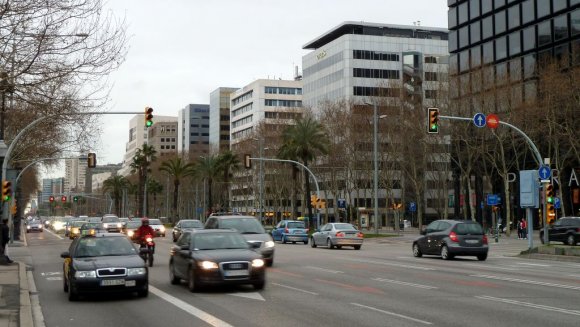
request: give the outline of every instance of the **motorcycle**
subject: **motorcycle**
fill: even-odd
[[[144,261],[151,267],[153,266],[154,259],[155,245],[152,235],[147,234],[144,239],[144,240],[141,241],[140,246],[141,249],[147,249],[147,251],[140,251],[140,254]]]

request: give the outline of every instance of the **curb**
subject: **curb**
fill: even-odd
[[[34,321],[32,315],[32,308],[30,298],[30,292],[27,273],[26,269],[26,265],[22,262],[18,262],[19,266],[19,275],[20,297],[19,325],[21,327],[30,326],[34,326]]]

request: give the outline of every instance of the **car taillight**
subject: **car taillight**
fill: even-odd
[[[484,244],[488,244],[488,239],[486,235],[483,235],[483,241],[482,239],[483,243]]]
[[[364,234],[362,232],[358,232],[357,235],[358,238],[364,238]]]
[[[289,232],[289,229],[287,228],[285,228],[284,232],[287,233]]]
[[[336,237],[343,237],[346,235],[342,232],[337,232],[336,235]]]
[[[457,242],[459,241],[456,233],[452,231],[449,235],[449,238],[452,240],[450,241]]]

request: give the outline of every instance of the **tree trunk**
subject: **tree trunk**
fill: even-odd
[[[178,221],[179,217],[178,213],[177,215],[178,200],[179,188],[180,182],[177,178],[174,182],[173,202],[173,214],[171,219],[172,221],[172,223],[176,223]]]

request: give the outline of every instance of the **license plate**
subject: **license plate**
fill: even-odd
[[[294,234],[301,234],[305,232],[298,230],[293,231]]]
[[[248,275],[248,271],[246,270],[230,270],[228,271],[224,271],[224,276],[228,277],[235,276],[243,276]]]
[[[127,287],[131,287],[136,286],[136,281],[134,280],[128,280],[125,282],[125,286]]]
[[[466,240],[466,243],[472,244],[476,244],[479,243],[479,240]]]
[[[101,286],[112,286],[125,285],[125,280],[123,279],[110,279],[106,280],[102,280],[101,282]]]

